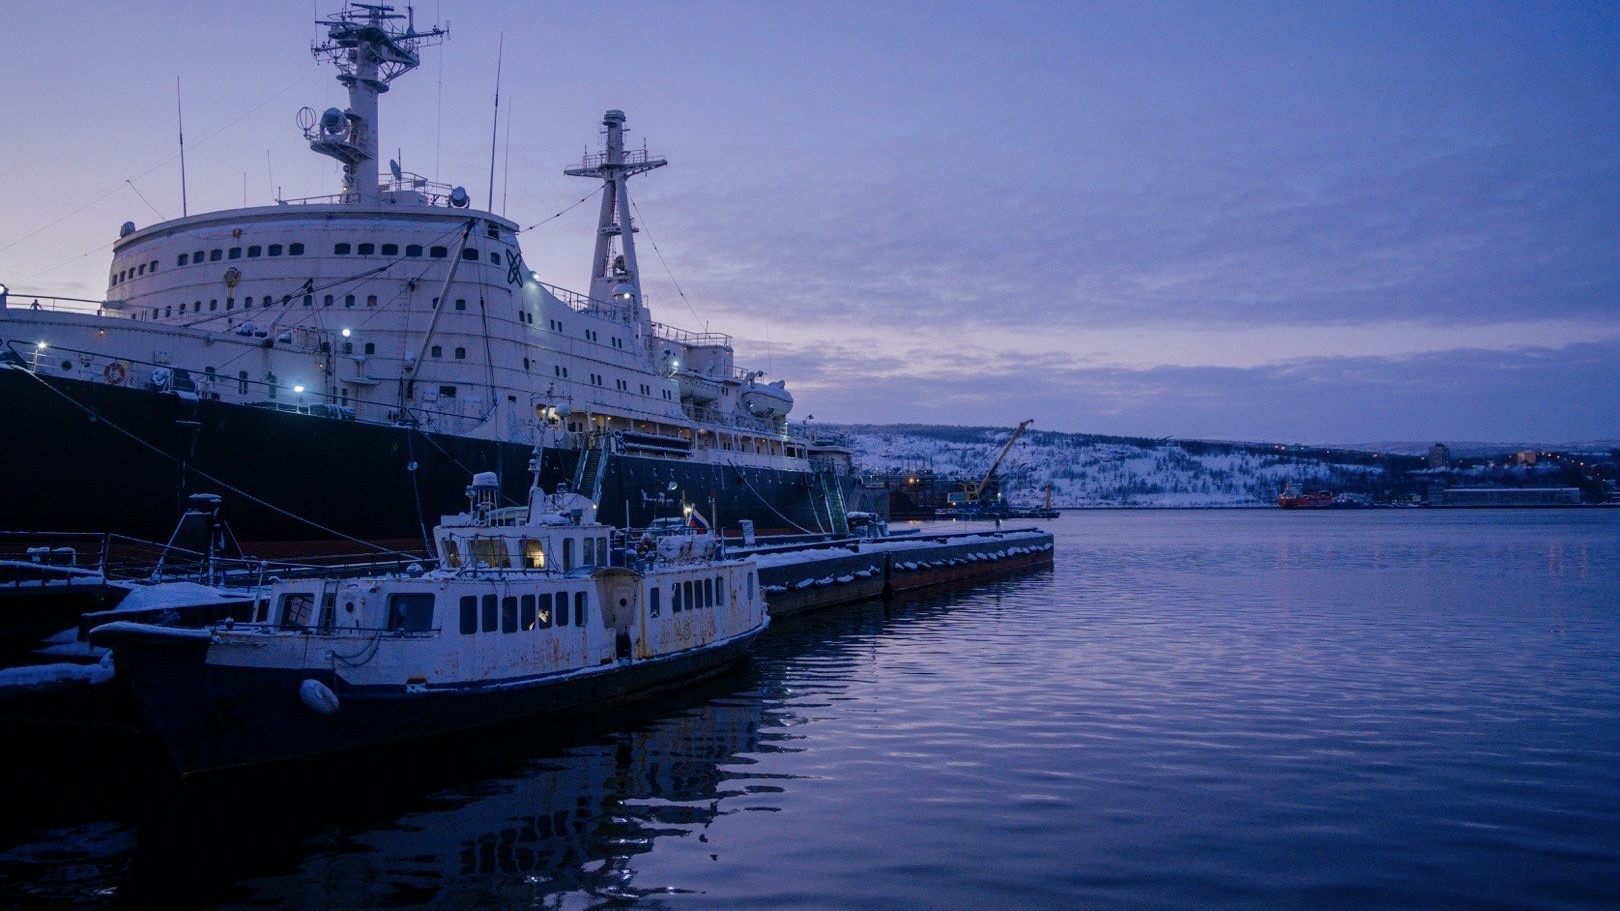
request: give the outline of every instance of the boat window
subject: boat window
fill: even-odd
[[[457,346],[454,352],[455,359],[466,359],[466,347]]]
[[[315,597],[311,592],[283,593],[280,605],[280,626],[284,629],[300,629],[308,626],[314,616]]]
[[[245,395],[248,393],[249,385],[248,377],[249,375],[247,371],[239,371],[238,378],[238,391],[240,395]]]
[[[446,247],[440,246],[433,246],[430,250],[430,256],[434,258],[446,258],[448,255],[448,251]]]
[[[372,243],[362,243],[358,245],[357,251],[358,255],[373,255],[375,252],[375,245]]]
[[[687,580],[683,582],[683,599],[686,606],[687,610],[693,610],[701,606],[698,597],[700,597],[700,592],[694,585],[693,580]]]
[[[512,633],[517,631],[519,618],[518,601],[517,596],[505,596],[501,603],[501,628],[503,633]]]
[[[177,260],[177,266],[182,266],[188,264],[188,254],[183,253],[178,255]]]
[[[681,583],[676,582],[671,585],[671,609],[672,613],[678,613],[682,611],[684,606],[682,596],[682,588]]]
[[[442,347],[438,345],[433,345],[430,349],[430,356],[434,358],[438,358],[442,357]]]
[[[536,627],[541,629],[550,628],[553,620],[552,603],[552,597],[550,593],[540,593],[537,597],[536,620]]]
[[[509,564],[504,545],[504,541],[498,538],[480,538],[469,539],[469,555],[475,562],[489,568],[506,568]]]
[[[444,561],[447,565],[447,568],[455,569],[460,567],[461,563],[461,558],[456,540],[452,537],[447,537],[442,540],[444,556]]]
[[[655,584],[650,588],[649,595],[649,616],[654,617],[660,616],[661,610],[661,588]]]
[[[267,249],[267,255],[271,257],[277,257],[282,255],[283,251],[283,245],[279,244],[270,244]]]
[[[226,310],[233,310],[235,305],[235,299],[229,296],[226,300]]]
[[[407,245],[405,249],[407,257],[421,257],[423,254],[423,247],[420,245],[416,245]]]
[[[304,255],[304,243],[291,243],[288,248],[289,255],[296,256]]]
[[[463,259],[471,261],[476,261],[478,258],[478,251],[474,248],[469,247],[463,249],[462,256]]]
[[[476,596],[468,595],[461,598],[459,603],[460,615],[460,631],[463,635],[476,633],[478,629],[478,600]]]
[[[191,258],[193,263],[201,263],[204,261],[205,251],[199,250],[193,253]]]
[[[217,311],[218,307],[218,299],[211,299],[209,306],[209,311]]]
[[[582,564],[587,566],[596,565],[596,539],[588,537],[583,540]]]
[[[433,617],[434,595],[430,593],[403,593],[390,595],[387,625],[387,629],[408,632],[427,632],[433,630]]]
[[[715,592],[714,605],[724,607],[725,597],[724,577],[717,576],[714,580],[714,588]]]
[[[209,252],[209,261],[220,261],[223,257],[223,249],[215,249]]]
[[[586,615],[588,600],[588,594],[582,591],[575,593],[574,600],[575,614],[574,619],[576,627],[584,627],[586,620]]]
[[[520,628],[524,631],[534,631],[536,618],[535,611],[535,596],[531,594],[523,594],[520,599]]]
[[[334,255],[348,255],[351,251],[351,246],[348,242],[334,244]]]
[[[364,347],[364,353],[367,355],[375,355],[375,343],[367,342]]]
[[[150,263],[148,267],[148,271],[153,272],[157,271],[158,267],[158,262],[159,261],[155,260]]]
[[[385,256],[397,256],[399,251],[398,245],[393,243],[388,243],[381,246],[381,254]]]
[[[242,248],[238,247],[229,248],[228,257],[229,259],[233,260],[241,258],[242,254]]]
[[[498,251],[492,251],[490,254],[490,261],[494,264],[499,265],[502,260]]]
[[[567,592],[559,592],[555,594],[555,610],[554,621],[556,626],[561,627],[569,626],[568,597]]]
[[[522,539],[522,550],[525,567],[531,569],[545,569],[545,558],[542,541],[529,539]]]
[[[439,395],[443,398],[455,398],[457,395],[457,387],[452,385],[439,386]]]
[[[352,308],[355,304],[356,296],[353,294],[349,294],[345,296],[345,304],[346,308]]]
[[[373,294],[367,296],[366,306],[369,308],[375,308],[378,304],[378,299],[377,295]]]
[[[467,308],[467,301],[464,299],[457,299],[455,302],[455,309],[459,311],[465,311]]]
[[[257,245],[248,246],[246,255],[250,258],[258,258],[261,254],[261,247]]]
[[[481,608],[482,630],[486,632],[492,632],[496,630],[498,617],[498,597],[492,593],[482,596]]]
[[[563,545],[562,568],[565,573],[574,567],[574,540],[571,538],[564,538]]]

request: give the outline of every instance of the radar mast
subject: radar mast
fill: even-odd
[[[316,22],[329,28],[326,42],[311,47],[314,56],[328,59],[339,69],[338,81],[349,90],[349,109],[328,108],[316,122],[301,123],[312,150],[340,161],[344,165],[343,196],[344,202],[375,203],[379,198],[378,165],[378,95],[387,91],[392,80],[420,65],[417,48],[439,44],[448,31],[437,27],[419,33],[414,27],[414,8],[407,6],[407,15],[396,14],[390,5],[350,3],[336,17]],[[406,22],[403,30],[398,27],[399,19]]]
[[[589,295],[593,300],[609,301],[628,308],[632,322],[638,325],[648,318],[643,304],[633,238],[636,229],[632,222],[626,184],[629,177],[668,164],[664,158],[650,158],[645,149],[626,151],[624,147],[625,114],[618,110],[608,110],[603,120],[606,136],[605,151],[585,156],[581,167],[564,170],[566,175],[599,179],[604,181]],[[614,237],[619,239],[620,255],[614,255]]]

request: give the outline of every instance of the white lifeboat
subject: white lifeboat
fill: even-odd
[[[678,381],[680,398],[699,404],[707,404],[716,400],[721,396],[723,387],[720,381],[687,370],[677,370],[674,375]]]
[[[785,417],[793,408],[793,395],[785,389],[785,381],[780,380],[767,384],[761,384],[751,381],[741,392],[740,401],[750,414],[757,418],[776,419]]]

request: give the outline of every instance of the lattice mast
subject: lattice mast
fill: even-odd
[[[618,110],[608,110],[603,117],[606,139],[604,151],[586,156],[581,167],[564,170],[564,174],[603,180],[603,188],[589,297],[599,301],[611,301],[628,308],[632,322],[640,324],[647,319],[643,303],[633,237],[635,231],[626,184],[629,177],[666,165],[666,159],[649,157],[645,149],[626,151],[624,147],[625,114]],[[615,238],[620,252],[615,254]]]
[[[327,109],[315,123],[301,123],[312,150],[343,163],[343,197],[346,202],[371,203],[378,202],[378,98],[395,78],[419,66],[418,48],[440,43],[448,31],[437,27],[419,33],[414,27],[414,9],[408,5],[403,16],[388,5],[351,3],[333,18],[316,22],[329,28],[326,42],[312,46],[314,56],[329,59],[339,70],[337,80],[349,90],[348,110]],[[398,24],[402,19],[406,25],[402,31]]]

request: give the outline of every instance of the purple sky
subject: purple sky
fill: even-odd
[[[593,188],[560,172],[597,142],[603,110],[625,109],[632,136],[672,165],[634,181],[646,291],[660,322],[735,335],[739,361],[788,380],[802,416],[820,421],[953,423],[1115,434],[1322,443],[1410,440],[1552,442],[1620,438],[1620,6],[1608,3],[661,3],[571,4],[443,0],[418,7],[419,23],[450,22],[451,38],[384,97],[383,147],[409,170],[466,186],[480,206],[487,200],[496,51],[504,45],[495,208],[525,226],[524,255],[546,282],[585,287],[594,204],[547,221]],[[0,281],[26,292],[100,297],[118,225],[180,215],[174,84],[184,92],[189,208],[194,212],[333,192],[336,165],[308,151],[293,122],[296,109],[345,103],[332,71],[307,52],[333,2],[233,5],[178,0],[162,3],[20,4],[6,13]]]

